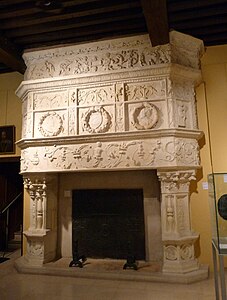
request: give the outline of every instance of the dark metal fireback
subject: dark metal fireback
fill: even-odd
[[[144,220],[143,193],[142,189],[98,189],[94,190],[73,190],[72,215],[73,228],[72,239],[72,244],[79,240],[79,253],[83,253],[87,257],[100,258],[126,259],[128,255],[128,245],[131,244],[131,251],[137,260],[145,260],[145,243]]]

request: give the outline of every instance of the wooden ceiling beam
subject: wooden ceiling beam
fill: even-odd
[[[22,74],[24,74],[26,67],[24,62],[21,57],[20,53],[14,45],[6,38],[1,34],[0,35],[0,62],[2,63],[11,69],[15,71],[17,71]]]
[[[206,17],[217,18],[224,16],[226,17],[227,11],[227,4],[226,4],[222,6],[221,5],[216,7],[215,9],[211,7],[209,8],[189,10],[185,10],[184,12],[180,13],[170,13],[169,16],[169,22],[178,22],[180,21],[193,23],[194,19],[201,19]]]
[[[167,11],[166,0],[141,0],[142,7],[143,9],[143,13],[145,17],[148,31],[152,46],[155,46],[169,43],[169,33],[168,22]]]
[[[37,44],[40,40],[43,45],[49,42],[57,40],[61,40],[73,38],[90,35],[95,35],[95,34],[112,32],[113,31],[128,30],[129,34],[132,29],[134,30],[138,29],[139,33],[143,29],[144,33],[146,29],[145,24],[141,18],[138,19],[126,20],[119,22],[109,22],[104,26],[101,24],[90,26],[84,27],[77,31],[69,30],[63,30],[55,32],[46,33],[45,35],[33,35],[17,38],[15,40],[16,43],[22,45],[26,48],[31,44],[35,43]]]
[[[16,5],[12,5],[11,1],[8,1],[9,5],[1,9],[0,16],[1,20],[9,18],[18,18],[23,16],[27,16],[40,13],[45,14],[42,9],[36,6],[35,2],[31,2],[19,3]],[[76,6],[78,7],[81,5],[88,5],[91,3],[100,3],[98,2],[103,0],[77,0],[75,3],[75,0],[67,0],[62,3],[64,9],[67,7],[72,7]],[[0,4],[1,6],[1,1]]]
[[[170,22],[169,25],[170,28],[173,28],[179,31],[189,30],[189,31],[194,29],[195,28],[203,27],[206,28],[209,26],[216,26],[214,25],[226,26],[227,20],[225,16],[224,15],[217,18],[209,17],[203,18],[199,18],[192,21],[194,22],[186,22],[182,21],[178,22]]]
[[[226,4],[226,0],[209,0],[191,1],[179,1],[175,2],[169,1],[167,0],[168,13],[169,12],[175,12],[184,11],[188,9],[192,9],[205,8],[209,6],[213,6],[216,7],[216,5],[222,4]]]
[[[136,9],[130,9],[132,10],[125,9],[127,10],[121,10],[119,11],[102,14],[93,15],[84,17],[75,18],[47,23],[36,25],[29,27],[21,27],[16,30],[12,29],[7,31],[7,37],[14,39],[14,38],[37,34],[53,32],[60,30],[74,29],[92,25],[104,24],[104,27],[106,23],[126,20],[135,19],[141,18],[142,21],[144,15]]]
[[[117,1],[113,4],[110,2],[105,0],[102,4],[98,5],[94,5],[93,7],[89,6],[85,9],[78,9],[78,6],[66,7],[63,12],[64,13],[53,15],[42,13],[34,14],[31,18],[31,16],[20,18],[15,18],[6,20],[1,22],[1,29],[4,30],[21,27],[30,26],[55,21],[70,19],[83,16],[88,16],[93,14],[104,13],[112,12],[124,9],[129,9],[135,7],[140,7],[139,5],[140,3],[136,1],[124,0],[126,1]]]
[[[59,38],[58,40],[48,41],[44,43],[42,43],[42,47],[39,43],[35,43],[28,45],[30,46],[25,48],[28,49],[43,49],[47,47],[54,46],[52,47],[60,46],[63,44],[64,46],[67,45],[83,43],[88,42],[96,42],[99,40],[104,40],[114,38],[118,38],[126,36],[133,36],[139,34],[143,34],[144,32],[144,28],[143,27],[139,28],[135,28],[135,29],[131,28],[129,32],[129,28],[116,30],[117,29],[109,29],[108,33],[108,35],[106,31],[104,32],[97,32],[93,34],[87,35],[83,35],[78,37],[74,37],[66,38],[63,40]]]

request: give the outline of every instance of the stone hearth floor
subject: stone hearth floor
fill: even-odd
[[[10,254],[10,260],[0,264],[0,300],[7,300],[64,300],[138,300],[215,300],[214,282],[212,274],[209,279],[190,284],[176,284],[139,281],[110,280],[79,278],[56,276],[22,274],[18,273],[14,267],[15,259],[20,256],[20,252]],[[130,269],[127,273],[131,273]],[[74,272],[79,271],[74,269]]]
[[[138,264],[138,270],[136,271],[132,269],[123,270],[124,260],[98,259],[87,259],[83,268],[73,267],[69,268],[70,258],[62,258],[54,262],[48,263],[40,267],[31,267],[23,257],[20,257],[15,264],[16,268],[20,273],[35,274],[62,276],[93,279],[123,280],[130,281],[165,282],[171,283],[175,282],[180,283],[190,283],[206,279],[208,275],[207,266],[201,266],[199,270],[185,274],[165,274],[161,272],[161,266],[156,263],[147,263],[141,260]]]

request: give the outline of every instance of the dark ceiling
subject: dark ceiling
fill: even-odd
[[[150,38],[153,46],[168,43],[168,32],[172,29],[197,37],[203,40],[206,46],[223,44],[227,43],[227,1],[219,0],[100,0],[0,0],[0,72],[7,72],[11,70],[16,70],[23,73],[25,68],[21,55],[25,50],[33,48],[40,48],[62,44],[78,43],[128,35],[132,35],[142,33],[149,33]]]

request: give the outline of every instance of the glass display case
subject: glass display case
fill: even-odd
[[[221,295],[223,300],[226,300],[225,270],[224,267],[224,256],[227,255],[227,173],[213,173],[208,175],[209,202],[210,206],[211,217],[212,233],[212,249],[213,253],[214,275],[215,285],[216,299],[219,300],[219,278],[218,274],[219,272],[221,284]],[[217,267],[219,262],[219,268]]]
[[[211,216],[212,228],[212,238],[213,242],[218,250],[220,254],[227,254],[227,173],[214,173],[208,175],[209,199]]]

